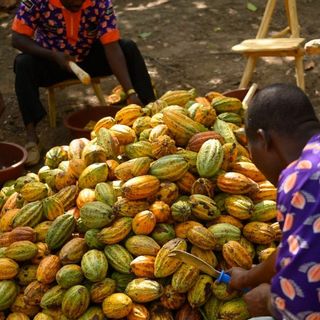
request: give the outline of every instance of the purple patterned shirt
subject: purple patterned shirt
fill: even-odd
[[[283,233],[283,237],[279,247],[279,252],[276,264],[277,273],[272,280],[272,301],[279,314],[279,319],[320,320],[320,314],[320,133],[311,138],[303,150],[300,158],[289,165],[281,174],[278,185],[278,197],[277,201],[278,211],[278,219]]]
[[[120,36],[111,0],[85,0],[81,8],[78,12],[71,12],[64,7],[60,0],[22,0],[12,26],[13,31],[34,38],[37,43],[44,48],[50,49],[54,51],[61,51],[67,54],[75,57],[76,61],[82,61],[89,52],[94,41],[98,39],[104,44],[119,40]]]

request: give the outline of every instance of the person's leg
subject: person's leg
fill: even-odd
[[[135,42],[131,40],[124,39],[120,41],[120,45],[123,51],[125,56],[130,77],[134,87],[140,98],[143,103],[146,104],[150,102],[155,100],[155,97],[150,77],[143,57],[142,56],[140,51]]]
[[[26,146],[30,155],[27,160],[27,164],[31,165],[36,163],[39,161],[40,157],[39,151],[37,147],[38,139],[36,132],[36,125],[46,114],[45,110],[42,105],[39,96],[39,87],[44,87],[72,77],[70,73],[62,70],[55,63],[45,60],[37,58],[27,54],[20,54],[15,58],[14,69],[16,74],[15,87],[19,108],[25,125],[27,138]]]
[[[123,51],[127,64],[128,70],[132,83],[142,102],[145,104],[155,100],[154,93],[150,77],[147,70],[144,60],[137,46],[133,41],[123,39],[118,42]],[[82,63],[78,64],[93,77],[113,75],[111,69],[105,55],[103,47],[98,41],[93,46],[89,54]]]

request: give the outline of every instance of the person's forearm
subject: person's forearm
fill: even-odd
[[[133,88],[133,87],[128,71],[126,60],[123,53],[121,48],[118,43],[119,42],[113,42],[109,44],[104,46],[105,53],[111,69],[114,75],[115,75],[119,82],[122,86],[125,92],[129,91],[128,90]]]
[[[48,49],[44,48],[43,48],[36,43],[33,39],[27,36],[14,32],[12,34],[12,46],[17,49],[25,53],[36,56],[40,58],[43,58],[54,61],[54,52]]]
[[[246,283],[246,287],[253,288],[257,286],[262,283],[270,283],[272,278],[275,274],[276,273],[275,264],[278,250],[277,250],[271,254],[268,258],[268,259],[261,263],[257,265],[248,271],[244,281]]]

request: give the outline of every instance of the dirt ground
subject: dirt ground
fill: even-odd
[[[249,0],[257,7],[256,11],[248,10],[246,1],[196,0],[113,0],[123,38],[130,38],[136,41],[145,58],[150,73],[159,95],[168,90],[195,87],[200,95],[212,90],[221,92],[238,87],[245,64],[245,58],[231,52],[231,47],[244,39],[254,37],[258,28],[266,0]],[[0,91],[3,95],[6,106],[6,110],[0,119],[0,140],[4,140],[24,144],[24,129],[18,109],[14,88],[13,60],[17,52],[11,46],[11,37],[10,26],[16,10],[12,10],[5,16],[0,19]],[[57,128],[50,130],[47,117],[39,124],[38,129],[44,152],[54,145],[66,144],[73,138],[63,124],[63,117],[69,112],[89,103],[93,105],[98,104],[91,88],[78,85],[57,92],[58,112]],[[293,61],[288,58],[267,58],[260,61],[253,79],[260,86],[276,82],[295,82]],[[298,12],[301,28],[301,36],[309,40],[320,37],[319,0],[298,0]],[[320,70],[318,57],[305,57],[305,70],[306,91],[320,114]],[[286,18],[282,1],[278,1],[278,7],[273,19],[271,30],[282,30],[286,25]],[[111,77],[103,81],[103,88],[106,95],[118,83]],[[46,90],[41,90],[41,97],[45,107],[47,96]]]

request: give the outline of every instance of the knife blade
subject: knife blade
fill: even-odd
[[[214,268],[206,262],[200,258],[193,255],[187,252],[180,250],[172,250],[168,256],[176,258],[189,265],[196,267],[203,272],[207,274],[216,278],[218,282],[222,282],[228,284],[230,281],[230,276],[223,271],[219,271]]]

